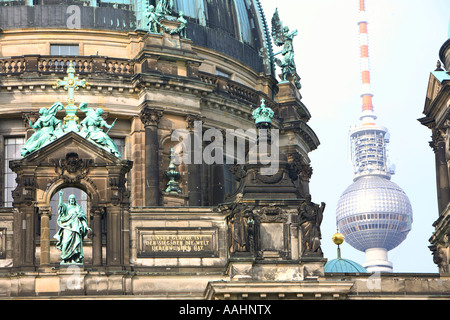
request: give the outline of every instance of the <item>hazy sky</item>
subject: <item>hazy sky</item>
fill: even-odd
[[[374,110],[378,117],[377,124],[388,128],[391,138],[388,151],[390,162],[396,165],[396,173],[391,179],[405,191],[411,201],[413,216],[412,230],[405,241],[389,253],[389,259],[393,264],[394,272],[438,272],[428,248],[433,229],[432,224],[438,218],[434,154],[429,146],[431,131],[417,121],[422,115],[430,72],[435,69],[440,47],[447,40],[450,15],[450,0],[366,0],[369,40],[369,50]],[[348,133],[351,126],[358,125],[362,104],[360,96],[359,31],[357,24],[359,8],[359,0],[261,0],[268,24],[277,7],[281,19],[291,30],[298,29],[299,34],[294,40],[295,58],[302,85],[301,93],[303,102],[313,116],[308,124],[316,133],[321,143],[318,149],[310,153],[311,163],[314,171],[310,185],[313,202],[327,204],[322,225],[322,248],[327,259],[336,259],[336,247],[330,239],[336,231],[335,210],[340,196],[353,181],[353,172],[349,157],[349,144]],[[365,254],[344,243],[341,247],[343,257],[361,263],[365,262]]]

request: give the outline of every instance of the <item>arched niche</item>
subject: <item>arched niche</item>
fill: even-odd
[[[49,221],[52,214],[50,203],[52,196],[64,188],[71,187],[78,188],[86,192],[90,199],[90,213],[93,232],[92,243],[92,267],[101,268],[123,269],[129,267],[129,192],[126,186],[126,175],[132,167],[132,161],[122,160],[102,149],[73,132],[69,133],[48,145],[22,159],[10,161],[10,167],[17,175],[17,186],[13,193],[14,200],[13,205],[18,210],[14,220],[14,249],[13,264],[14,268],[31,270],[48,267],[50,263],[49,236]],[[101,233],[102,223],[106,224],[104,228],[107,234],[106,249],[106,266],[103,266]],[[36,232],[41,229],[40,243],[41,247],[40,265],[36,265],[35,259],[36,239]]]

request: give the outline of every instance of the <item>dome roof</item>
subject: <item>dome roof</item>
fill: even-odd
[[[346,259],[341,258],[341,254],[340,245],[344,242],[345,238],[343,234],[338,231],[332,237],[332,241],[338,246],[337,251],[337,259],[330,260],[325,264],[324,269],[325,272],[334,273],[367,273],[367,271],[364,267],[357,263],[353,261]]]
[[[259,51],[271,45],[270,35],[265,17],[259,0],[173,0],[173,16],[175,20],[181,10],[188,21],[186,30],[188,38],[192,40],[194,44],[216,50],[242,62],[259,72],[271,72],[265,64]],[[39,0],[31,2],[27,0],[25,5],[23,1],[5,4],[0,2],[0,29],[43,28],[78,29],[99,29],[123,31],[147,30],[146,5],[150,4],[156,6],[159,0],[92,0],[88,1],[76,0]]]
[[[337,224],[340,231],[344,235],[347,242],[355,248],[363,252],[367,249],[372,248],[383,248],[389,251],[397,246],[404,240],[411,229],[412,219],[412,208],[409,199],[403,190],[397,185],[388,179],[378,176],[367,175],[358,179],[345,190],[338,202],[336,214]]]
[[[357,263],[353,261],[346,259],[340,258],[336,258],[338,259],[334,259],[327,262],[324,267],[324,271],[328,273],[367,273],[367,271],[364,267]]]

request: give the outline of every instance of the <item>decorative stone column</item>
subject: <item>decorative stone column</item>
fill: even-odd
[[[106,253],[106,268],[113,271],[118,270],[125,270],[129,269],[130,261],[130,223],[129,210],[130,204],[129,196],[130,194],[126,187],[126,181],[125,176],[132,166],[132,161],[123,160],[120,166],[108,168],[109,186],[110,199],[105,206],[107,240]]]
[[[18,211],[14,218],[13,231],[14,229],[13,254],[13,267],[18,270],[25,271],[35,270],[36,229],[37,209],[34,205],[36,197],[36,189],[37,185],[35,175],[29,170],[24,170],[21,166],[21,160],[14,160],[9,163],[11,170],[17,174],[17,185],[12,194],[14,200],[13,205]]]
[[[40,227],[40,267],[50,267],[50,229],[49,222],[52,214],[52,210],[51,206],[46,206],[44,207],[40,207],[39,210],[40,218],[41,222]]]
[[[140,117],[145,127],[145,206],[160,206],[161,204],[159,168],[159,152],[158,129],[158,125],[163,113],[161,110],[153,109],[146,107],[140,112]]]
[[[191,153],[189,158],[191,162],[188,165],[188,188],[189,206],[193,207],[202,205],[202,181],[201,177],[202,169],[201,164],[195,163],[195,155],[196,151],[201,153],[201,150],[195,150],[197,149],[201,149],[202,142],[201,137],[195,134],[195,122],[204,120],[200,116],[196,115],[187,115],[186,119],[187,123],[187,128],[189,132],[190,136],[190,148]],[[200,139],[200,141],[196,141],[196,139]]]
[[[300,175],[299,175],[302,188],[304,194],[303,196],[310,194],[309,184],[313,173],[313,169],[310,164],[304,164],[303,166],[302,164]]]
[[[440,215],[446,207],[450,200],[450,192],[448,168],[445,154],[446,152],[445,147],[446,143],[441,133],[438,129],[433,129],[432,140],[430,144],[435,154],[436,170],[438,202],[438,208]]]
[[[94,267],[98,267],[102,266],[102,219],[104,215],[105,211],[105,207],[93,207],[91,210],[91,217],[93,221],[92,230],[93,230],[92,249],[92,263]]]

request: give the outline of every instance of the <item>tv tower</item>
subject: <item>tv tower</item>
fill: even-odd
[[[388,259],[388,252],[399,245],[404,240],[411,229],[412,220],[412,210],[410,202],[406,194],[400,187],[390,180],[395,171],[389,164],[386,148],[389,141],[389,134],[387,129],[374,123],[377,118],[374,112],[372,101],[373,94],[370,85],[370,74],[368,28],[368,24],[366,16],[365,0],[359,0],[359,19],[358,24],[360,33],[359,40],[361,54],[360,58],[362,82],[362,113],[360,117],[361,123],[350,130],[351,157],[354,169],[353,183],[345,190],[338,202],[336,216],[338,228],[350,245],[366,254],[366,262],[362,265],[370,272],[393,272],[393,265]]]

